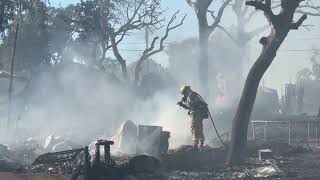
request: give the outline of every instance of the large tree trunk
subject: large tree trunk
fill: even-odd
[[[224,10],[230,2],[231,0],[225,0],[216,15],[213,11],[209,11],[209,8],[213,1],[214,0],[199,0],[197,1],[187,0],[187,2],[190,6],[194,8],[197,16],[199,33],[199,47],[200,51],[198,63],[198,71],[199,83],[198,83],[201,94],[206,98],[210,98],[210,94],[215,95],[215,92],[210,91],[209,85],[209,69],[208,64],[209,66],[208,53],[208,45],[210,34],[218,27],[222,17]],[[215,81],[217,72],[214,70],[213,74],[210,74],[210,77],[212,77],[210,84],[213,88],[215,90],[217,86]],[[214,18],[213,22],[209,25],[207,17],[208,13]]]
[[[262,10],[270,25],[271,29],[271,34],[267,37],[261,38],[260,42],[263,46],[262,52],[253,66],[250,70],[246,80],[240,101],[233,122],[232,128],[231,143],[227,160],[227,163],[233,165],[241,163],[244,157],[244,152],[247,140],[247,132],[251,114],[256,97],[257,90],[261,79],[275,57],[278,50],[290,30],[297,30],[307,18],[305,14],[300,17],[298,21],[294,22],[293,19],[295,12],[302,0],[281,0],[281,10],[279,14],[275,15],[272,11],[272,0],[258,1],[250,0],[246,1],[246,5],[255,7],[257,9]]]
[[[256,97],[257,91],[260,81],[264,74],[271,64],[276,55],[276,53],[286,36],[288,32],[279,33],[273,32],[269,35],[268,39],[262,39],[262,41],[266,40],[267,41],[263,48],[262,52],[253,66],[250,70],[246,80],[240,101],[233,121],[232,130],[231,143],[228,155],[227,163],[232,164],[238,164],[242,162],[247,140],[247,134],[250,118]]]
[[[209,52],[208,51],[209,41],[209,37],[210,35],[206,27],[201,27],[200,25],[199,30],[199,63],[198,67],[199,75],[199,83],[201,95],[202,93],[204,97],[208,97],[209,95],[209,83],[208,78],[209,74],[209,67],[208,69],[209,61],[208,56]]]

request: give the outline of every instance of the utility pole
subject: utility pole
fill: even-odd
[[[11,65],[10,76],[10,80],[8,92],[8,113],[7,128],[10,128],[11,123],[12,105],[12,99],[13,81],[13,77],[14,69],[16,54],[16,50],[18,35],[20,23],[21,13],[21,3],[22,2],[18,1],[18,8],[19,6],[18,14],[15,31],[14,43],[13,50]]]

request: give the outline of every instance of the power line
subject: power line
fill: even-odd
[[[131,44],[136,45],[134,44],[141,45],[145,45],[147,43],[139,42],[128,42],[130,43],[125,43],[122,45]],[[165,44],[171,44],[169,43],[162,43]]]
[[[278,51],[285,52],[310,52],[320,50],[320,49],[282,49],[284,50],[280,50]],[[143,49],[119,49],[119,51],[123,51],[134,52],[142,52],[145,50]]]
[[[126,51],[137,52],[141,52],[145,50],[140,49],[119,49],[119,51]]]
[[[317,50],[315,51],[319,50],[320,50],[320,49],[286,49],[282,50],[278,50],[280,51],[293,52],[311,52]]]
[[[296,40],[316,40],[320,39],[320,37],[316,37],[318,38],[303,38],[293,39]]]

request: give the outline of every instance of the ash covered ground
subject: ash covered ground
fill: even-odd
[[[320,164],[320,152],[316,146],[304,144],[290,145],[286,143],[273,143],[249,143],[247,149],[247,158],[242,165],[230,167],[224,164],[226,152],[226,148],[213,148],[206,146],[204,151],[196,151],[190,146],[182,146],[176,149],[169,150],[168,153],[162,156],[160,161],[150,156],[142,158],[138,156],[119,153],[111,154],[118,170],[113,171],[120,171],[118,178],[125,180],[147,180],[151,179],[168,180],[202,180],[221,179],[225,180],[230,179],[317,179],[320,175],[318,168]],[[37,172],[31,164],[38,156],[48,151],[38,141],[30,139],[24,142],[20,142],[15,145],[0,145],[0,172],[16,172],[20,173],[31,172]],[[269,147],[273,152],[273,159],[258,160],[258,151]],[[62,168],[58,169],[61,171],[54,171],[47,166],[48,169],[42,168],[41,173],[63,174],[67,172]]]

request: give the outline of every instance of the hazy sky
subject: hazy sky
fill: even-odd
[[[276,58],[264,77],[264,85],[280,90],[282,84],[290,81],[290,77],[294,83],[295,73],[304,67],[309,67],[311,54],[310,49],[315,48],[320,49],[320,17],[309,17],[305,22],[305,24],[315,25],[310,27],[310,31],[304,28],[299,29],[298,31],[292,32],[289,35],[278,53]],[[177,41],[187,38],[197,36],[197,24],[194,13],[184,0],[162,0],[163,7],[168,7],[168,16],[180,8],[181,12],[181,16],[186,12],[188,15],[184,25],[172,33],[168,39],[168,42]],[[142,31],[141,33],[137,33],[131,37],[128,43],[121,48],[125,49],[131,49],[136,50],[143,49],[144,35]],[[261,47],[258,41],[263,34],[250,42],[251,52],[247,65],[248,70],[260,52]],[[221,22],[226,27],[231,26],[234,22],[234,18],[232,14],[229,10],[227,10]],[[51,0],[51,4],[56,6],[60,4],[64,6],[66,4],[79,2],[76,0]],[[255,24],[265,24],[266,20],[263,16],[259,16],[253,21],[252,26],[258,26]],[[131,57],[138,57],[140,52],[123,52],[125,56],[133,58]],[[159,55],[156,60],[166,65],[167,61],[164,55]],[[133,44],[138,42],[142,44]]]

